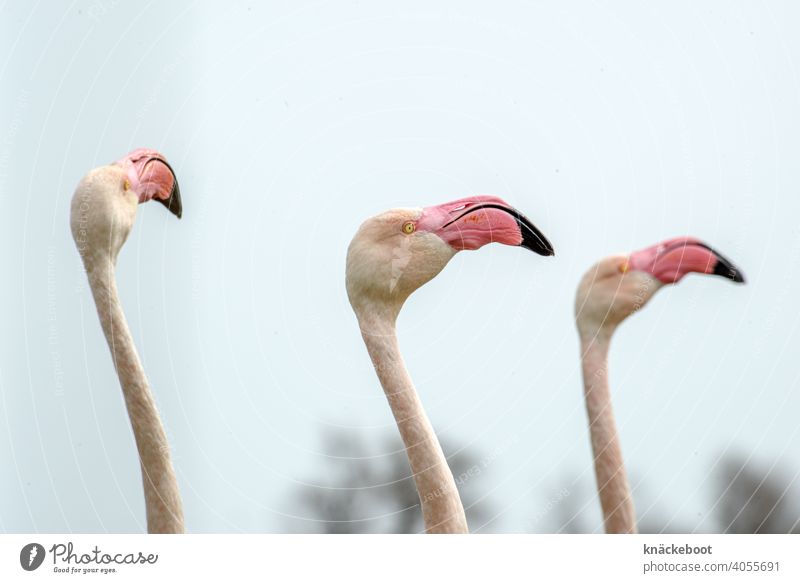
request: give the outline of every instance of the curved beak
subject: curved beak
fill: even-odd
[[[454,201],[443,204],[425,208],[417,224],[418,229],[434,233],[456,250],[474,250],[492,242],[523,247],[543,256],[554,256],[553,246],[541,231],[524,215],[499,197],[483,195]]]
[[[177,177],[174,171],[163,155],[154,149],[144,148],[137,148],[113,164],[121,167],[126,171],[129,181],[129,186],[139,198],[139,204],[155,199],[162,204],[172,213],[181,219],[182,214],[182,202]],[[158,162],[168,170],[169,175],[161,168],[157,166],[148,169],[148,165],[152,162]],[[165,197],[167,188],[170,188],[169,195]],[[171,175],[171,188],[168,179]]]
[[[174,171],[167,161],[162,157],[154,157],[150,160],[157,160],[165,165],[171,173],[173,178],[173,186],[169,196],[167,199],[156,198],[157,201],[162,204],[179,219],[182,217],[182,203],[179,185],[177,177]]]
[[[634,269],[651,274],[665,284],[676,283],[689,273],[697,273],[722,276],[736,283],[744,283],[745,279],[743,273],[735,264],[713,248],[698,239],[691,237],[677,237],[652,246],[633,253],[629,257],[630,265]]]

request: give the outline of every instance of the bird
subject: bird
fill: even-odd
[[[155,199],[180,219],[183,213],[179,185],[174,172],[163,155],[152,149],[138,148],[114,163],[90,170],[80,181],[72,197],[70,222],[72,234],[86,272],[104,335],[108,343],[122,390],[140,461],[146,509],[148,533],[184,533],[184,518],[181,498],[165,432],[147,379],[135,346],[119,299],[115,277],[117,257],[134,225],[138,204]]]
[[[746,282],[742,271],[721,254],[697,238],[684,236],[673,238],[627,255],[616,255],[605,258],[589,269],[581,280],[576,293],[574,310],[580,345],[585,402],[588,415],[596,478],[606,533],[637,533],[634,504],[624,465],[621,448],[612,409],[608,375],[608,355],[611,337],[620,323],[647,304],[656,292],[664,286],[677,283],[690,273],[696,273],[720,276],[737,283]]]
[[[426,533],[468,533],[467,522],[454,479],[440,445],[402,358],[396,334],[396,320],[404,303],[413,292],[436,276],[458,251],[477,249],[491,242],[523,247],[544,256],[554,255],[553,246],[533,223],[502,199],[496,196],[480,195],[424,208],[401,208],[389,210],[366,220],[357,231],[348,248],[346,262],[346,287],[349,300],[357,318],[364,342],[397,424],[410,464],[421,505]]]

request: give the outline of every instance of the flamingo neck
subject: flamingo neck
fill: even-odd
[[[148,533],[184,533],[184,524],[182,504],[173,467],[171,462],[167,438],[142,366],[119,301],[115,279],[115,263],[112,257],[95,256],[85,257],[86,270],[103,331],[109,346],[122,389],[140,460],[145,498]]]
[[[611,335],[601,333],[590,337],[582,337],[581,344],[585,400],[590,426],[590,432],[598,491],[603,513],[606,533],[636,533],[635,510],[633,500],[624,465],[620,443],[612,408],[608,376],[608,355]]]
[[[390,311],[383,315],[358,315],[363,338],[395,419],[405,447],[420,499],[425,528],[428,533],[468,533],[465,514],[454,479],[435,433],[425,413],[421,402],[401,356],[395,328],[394,311]]]

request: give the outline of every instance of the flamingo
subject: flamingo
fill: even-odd
[[[455,482],[435,433],[423,409],[420,399],[402,359],[396,334],[396,319],[406,299],[417,289],[435,277],[458,251],[477,249],[491,242],[524,247],[544,256],[554,255],[552,246],[542,233],[524,216],[500,198],[492,196],[476,196],[425,208],[393,209],[366,220],[360,227],[349,246],[346,263],[346,286],[349,299],[357,318],[366,347],[395,419],[410,463],[421,504],[425,528],[428,533],[468,533],[466,520]]]
[[[603,513],[605,529],[607,533],[637,533],[635,509],[624,465],[612,409],[608,377],[608,354],[611,337],[620,323],[647,303],[656,292],[665,285],[677,283],[690,272],[721,276],[738,283],[744,283],[744,277],[740,269],[719,253],[701,241],[691,237],[677,237],[628,255],[618,255],[607,257],[588,270],[578,286],[575,303],[575,315],[581,346],[583,380],[598,491]]]
[[[107,340],[123,393],[139,456],[144,490],[148,533],[182,533],[184,529],[183,509],[166,435],[118,297],[115,275],[116,259],[134,224],[138,204],[153,199],[163,204],[180,219],[182,207],[177,178],[163,155],[153,150],[138,148],[116,162],[90,171],[79,183],[71,203],[71,231],[86,271],[103,331]]]

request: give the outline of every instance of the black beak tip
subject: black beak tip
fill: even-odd
[[[727,278],[736,283],[747,283],[743,273],[731,263],[723,258],[717,261],[717,263],[714,268],[714,274]]]
[[[523,239],[520,246],[536,253],[542,256],[554,256],[555,252],[553,246],[549,241],[538,229],[528,222],[527,224],[520,222],[520,228],[522,232]]]
[[[513,215],[519,227],[522,236],[522,240],[519,245],[542,256],[554,256],[555,254],[553,246],[547,238],[530,220],[515,209],[511,209],[506,211]]]
[[[173,173],[174,181],[174,185],[171,193],[168,199],[156,199],[162,204],[179,219],[182,217],[182,203],[179,186],[176,178]]]
[[[523,242],[520,246],[530,250],[542,256],[546,256],[547,257],[556,255],[554,251],[551,247],[538,245],[539,246],[532,246]]]

